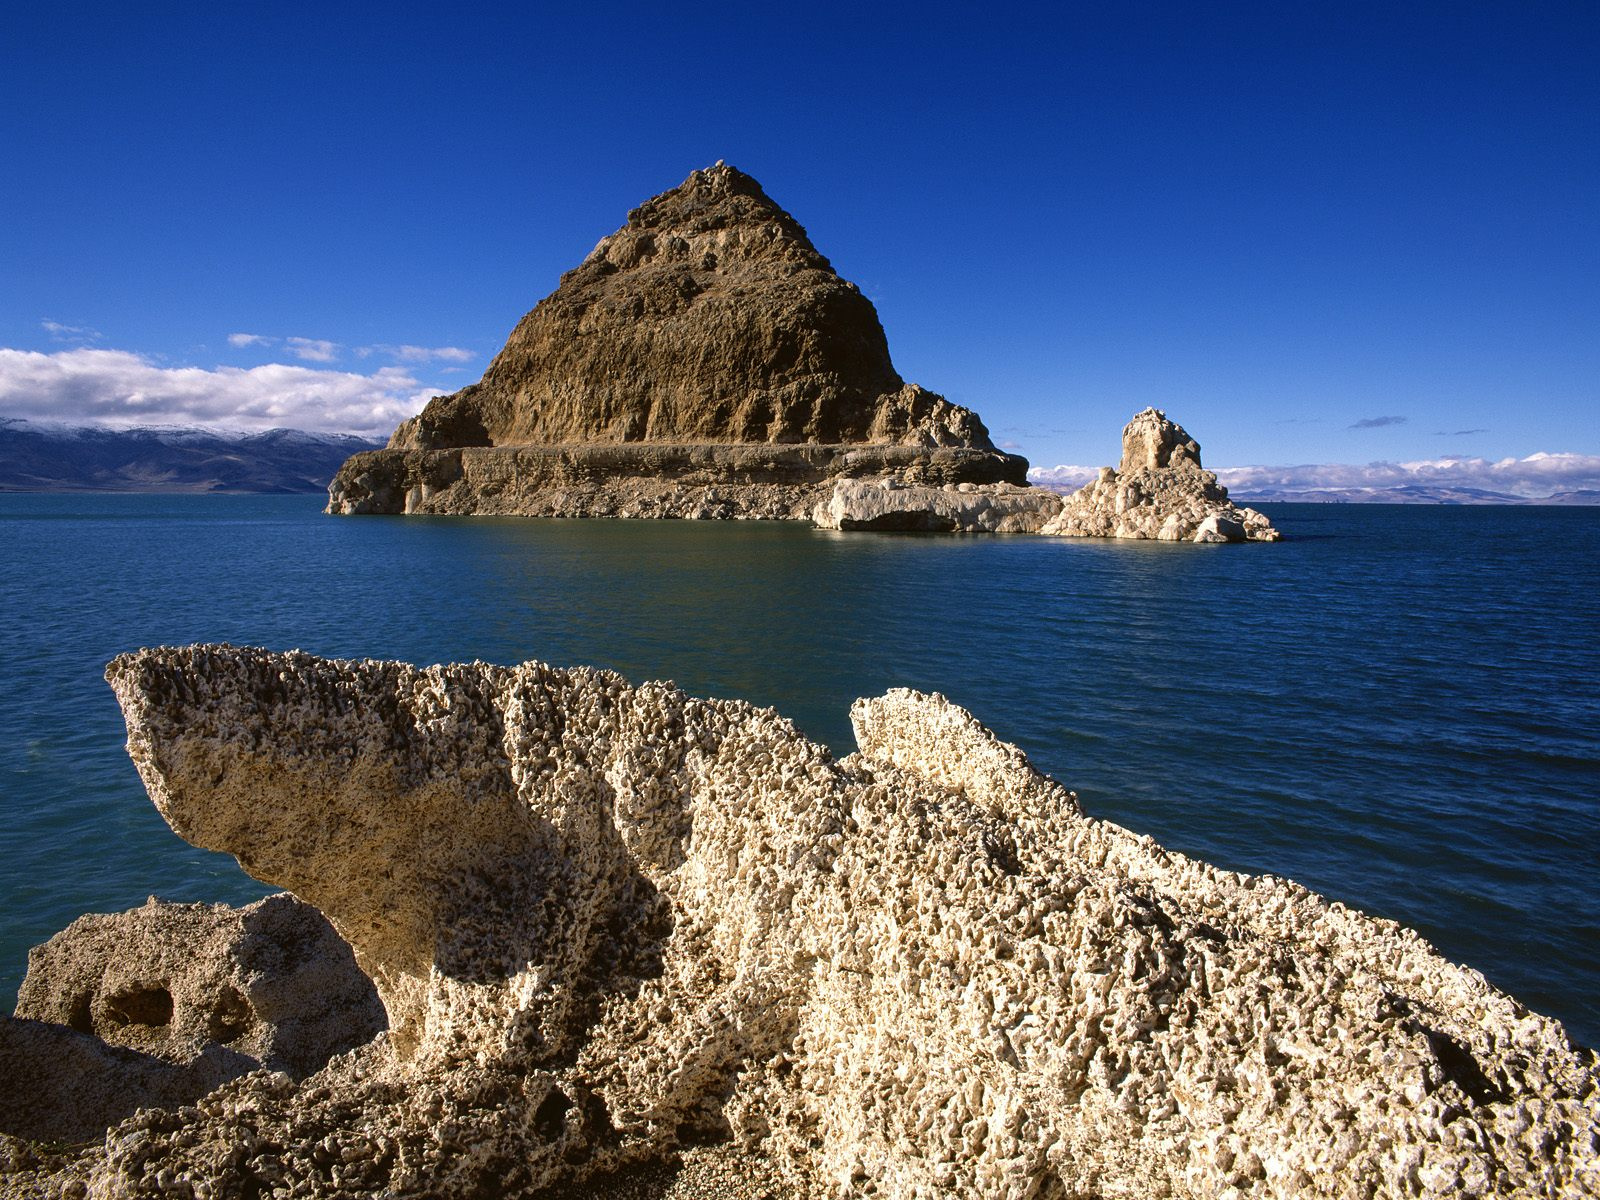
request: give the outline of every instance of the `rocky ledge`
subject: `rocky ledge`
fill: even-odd
[[[246,1074],[186,1107],[141,1110],[82,1148],[0,1139],[8,1195],[469,1196],[660,1194],[604,1191],[610,1171],[720,1147],[746,1164],[722,1172],[796,1197],[890,1197],[1595,1195],[1600,1186],[1600,1077],[1594,1055],[1410,931],[1327,901],[1285,880],[1221,871],[1082,813],[1073,795],[943,697],[900,690],[853,705],[857,752],[838,761],[774,712],[586,669],[339,662],[218,645],[127,654],[107,671],[127,719],[130,752],[157,807],[180,834],[316,905],[349,943],[386,1007],[389,1030],[299,1082],[288,1072]]]
[[[805,519],[832,495],[838,482],[866,477],[900,486],[944,487],[1023,481],[1026,460],[966,447],[927,448],[892,445],[740,445],[629,443],[623,444],[500,447],[421,451],[383,450],[354,456],[344,467],[330,508],[346,515],[377,513],[715,519]]]
[[[1236,507],[1214,473],[1202,468],[1198,441],[1159,410],[1148,408],[1135,415],[1123,430],[1121,466],[1101,468],[1097,479],[1065,498],[1039,488],[962,482],[933,486],[893,478],[837,481],[828,497],[812,511],[813,520],[823,528],[933,530],[959,532],[1030,532],[1050,535],[1201,542],[1274,541],[1282,536],[1267,517],[1253,509]]]

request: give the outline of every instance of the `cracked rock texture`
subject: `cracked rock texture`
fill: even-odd
[[[1039,530],[1046,534],[1196,542],[1277,541],[1281,535],[1267,517],[1253,509],[1236,507],[1214,473],[1202,468],[1199,443],[1158,409],[1148,408],[1135,415],[1123,431],[1123,450],[1120,468],[1101,468],[1098,478],[1064,499],[1060,513]]]
[[[418,468],[417,454],[430,451],[540,446],[591,447],[639,443],[673,446],[871,445],[964,448],[979,470],[964,479],[1023,478],[1025,461],[995,449],[978,415],[903,379],[895,371],[875,308],[812,245],[804,229],[749,176],[720,162],[640,206],[519,323],[480,381],[450,396],[438,397],[395,431],[387,450],[355,455],[332,482],[330,512],[503,511],[517,496],[530,514],[553,506],[566,515],[594,515],[578,501],[572,509],[530,482],[496,493],[500,507],[480,505],[468,473],[442,487],[459,493],[446,507],[392,483]],[[613,489],[627,493],[630,478],[646,485],[656,478],[646,459],[612,461]],[[525,460],[503,455],[496,470],[514,470]],[[737,473],[710,482],[738,484]]]
[[[580,668],[339,662],[218,645],[123,655],[107,671],[127,718],[130,751],[155,802],[176,830],[321,907],[379,986],[392,1029],[302,1082],[262,1072],[231,1082],[188,1109],[141,1113],[66,1160],[0,1142],[25,1194],[517,1196],[716,1141],[746,1152],[796,1197],[1572,1196],[1600,1191],[1595,1055],[1411,933],[1275,879],[1220,871],[1080,812],[1075,797],[943,697],[898,690],[853,706],[858,753],[837,761],[774,712]]]

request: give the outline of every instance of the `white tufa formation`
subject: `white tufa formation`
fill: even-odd
[[[1062,512],[1039,531],[1047,534],[1197,542],[1276,541],[1282,536],[1267,517],[1253,509],[1236,507],[1214,473],[1201,467],[1200,446],[1182,427],[1168,420],[1162,411],[1149,407],[1132,417],[1123,432],[1123,454],[1119,469],[1101,468],[1096,479],[1063,500]]]
[[[1600,1188],[1595,1056],[1409,931],[1325,900],[1287,881],[1220,871],[1081,813],[1073,796],[945,698],[900,690],[853,706],[859,753],[837,762],[775,713],[585,669],[343,662],[219,646],[123,655],[107,672],[127,716],[130,751],[155,802],[177,831],[322,908],[377,982],[394,1031],[304,1082],[256,1074],[177,1114],[140,1114],[65,1171],[101,1195],[154,1196],[162,1178],[241,1195],[248,1177],[293,1195],[515,1195],[708,1139],[732,1140],[770,1161],[795,1195],[908,1197],[1594,1195]]]
[[[1101,468],[1096,479],[1065,498],[1045,489],[1001,483],[949,483],[941,486],[889,477],[839,479],[811,511],[811,519],[821,528],[848,530],[899,530],[1002,533],[1023,532],[1060,536],[1213,543],[1280,540],[1280,533],[1261,512],[1235,506],[1214,474],[1200,466],[1200,447],[1183,428],[1167,420],[1163,412],[1150,408],[1136,414],[1123,431],[1123,455],[1120,469]]]

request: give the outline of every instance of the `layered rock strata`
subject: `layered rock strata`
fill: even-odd
[[[873,305],[814,248],[804,229],[747,175],[720,163],[639,207],[520,322],[479,383],[433,401],[395,431],[387,450],[354,456],[330,485],[330,512],[512,512],[545,515],[697,515],[701,505],[751,516],[803,516],[819,495],[795,498],[789,447],[812,447],[835,459],[852,446],[965,450],[942,464],[962,481],[1023,480],[1025,461],[995,449],[978,415],[899,377]],[[554,456],[596,479],[602,498],[547,477],[547,459]],[[673,463],[684,448],[741,448],[738,454],[697,453],[694,480],[678,479]],[[603,448],[636,445],[662,448],[668,457],[607,455]],[[802,482],[817,485],[843,472],[823,470]],[[698,492],[708,486],[728,490],[710,501]],[[453,451],[449,468],[426,454]],[[497,489],[477,486],[481,479],[503,481]]]
[[[69,1163],[29,1178],[100,1195],[151,1196],[175,1178],[220,1195],[515,1195],[719,1139],[758,1153],[791,1195],[899,1197],[1585,1195],[1600,1189],[1600,1082],[1593,1054],[1411,933],[1275,879],[1220,871],[1081,813],[1073,795],[944,698],[898,690],[852,708],[858,753],[837,761],[775,713],[585,669],[336,662],[224,646],[124,655],[107,672],[127,717],[130,751],[155,802],[177,831],[317,904],[350,943],[384,999],[391,1031],[297,1086],[287,1075],[248,1075],[183,1111],[140,1113]]]
[[[1213,472],[1202,468],[1199,443],[1158,409],[1148,408],[1135,415],[1123,431],[1123,454],[1119,468],[1102,468],[1096,479],[1064,499],[1060,513],[1039,530],[1045,534],[1193,542],[1276,541],[1282,534],[1257,510],[1235,506]]]
[[[966,447],[924,448],[888,445],[673,445],[636,443],[587,446],[528,446],[404,452],[382,451],[353,457],[346,465],[330,510],[345,514],[394,513],[716,519],[808,519],[840,481],[864,478],[887,481],[903,487],[1003,483],[1018,487],[1025,471],[1025,460]]]
[[[385,1015],[370,981],[356,966],[349,947],[314,907],[280,894],[241,908],[151,901],[124,914],[88,914],[32,952],[12,1020],[0,1020],[0,1077],[33,1081],[28,1089],[0,1089],[0,1132],[70,1139],[94,1137],[143,1106],[177,1107],[197,1100],[225,1082],[262,1068],[303,1079],[334,1056],[369,1042],[385,1025]]]

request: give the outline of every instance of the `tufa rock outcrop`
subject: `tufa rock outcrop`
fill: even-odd
[[[1287,881],[1220,871],[1081,813],[1073,796],[944,698],[899,690],[852,708],[858,753],[837,761],[775,713],[585,669],[338,662],[221,646],[124,655],[107,672],[127,717],[130,751],[156,804],[178,832],[317,903],[351,944],[387,1005],[391,1032],[297,1085],[286,1075],[251,1074],[180,1111],[139,1113],[67,1162],[28,1166],[30,1186],[151,1197],[175,1180],[210,1195],[516,1196],[714,1140],[742,1147],[793,1196],[1006,1197],[1105,1195],[1317,1197],[1592,1195],[1600,1188],[1600,1082],[1593,1054],[1407,930],[1327,901]]]
[[[1282,536],[1267,517],[1253,509],[1235,506],[1213,472],[1202,469],[1199,444],[1181,427],[1167,419],[1164,412],[1150,407],[1135,415],[1123,431],[1123,452],[1119,469],[1101,468],[1098,478],[1064,499],[1060,513],[1039,530],[1047,534],[1195,542],[1276,541]]]
[[[821,528],[974,532],[1034,532],[1052,535],[1198,542],[1275,541],[1281,536],[1262,513],[1234,506],[1214,473],[1202,469],[1198,442],[1152,407],[1135,415],[1124,430],[1121,469],[1103,468],[1096,480],[1064,499],[1044,489],[1001,484],[904,482],[900,480],[840,480],[810,514]]]
[[[958,482],[1024,481],[1025,460],[996,451],[977,415],[902,379],[894,367],[873,305],[813,247],[803,228],[748,176],[720,162],[640,206],[520,322],[479,383],[432,402],[397,429],[387,450],[353,456],[331,484],[329,512],[505,512],[576,515],[805,515],[826,483],[863,471],[848,461],[851,447],[943,449],[941,473]],[[922,455],[874,459],[871,472],[917,480]],[[768,483],[806,492],[800,500],[746,491]],[[624,458],[606,448],[635,444],[661,451]],[[800,445],[814,451],[799,458],[786,449]],[[629,510],[635,491],[643,494],[639,512]]]
[[[1040,488],[1003,483],[983,486],[967,482],[937,486],[892,479],[837,481],[827,498],[817,504],[810,515],[814,524],[823,529],[971,533],[1036,533],[1062,510],[1060,496]]]
[[[333,1056],[369,1042],[385,1025],[384,1013],[371,983],[356,966],[350,950],[316,909],[288,895],[276,895],[239,909],[218,905],[164,903],[156,899],[123,914],[88,914],[30,953],[28,971],[19,991],[14,1020],[0,1020],[0,1077],[33,1080],[28,1090],[0,1089],[0,1132],[60,1138],[94,1137],[141,1106],[175,1107],[193,1102],[227,1081],[263,1068],[301,1078],[321,1068]]]

